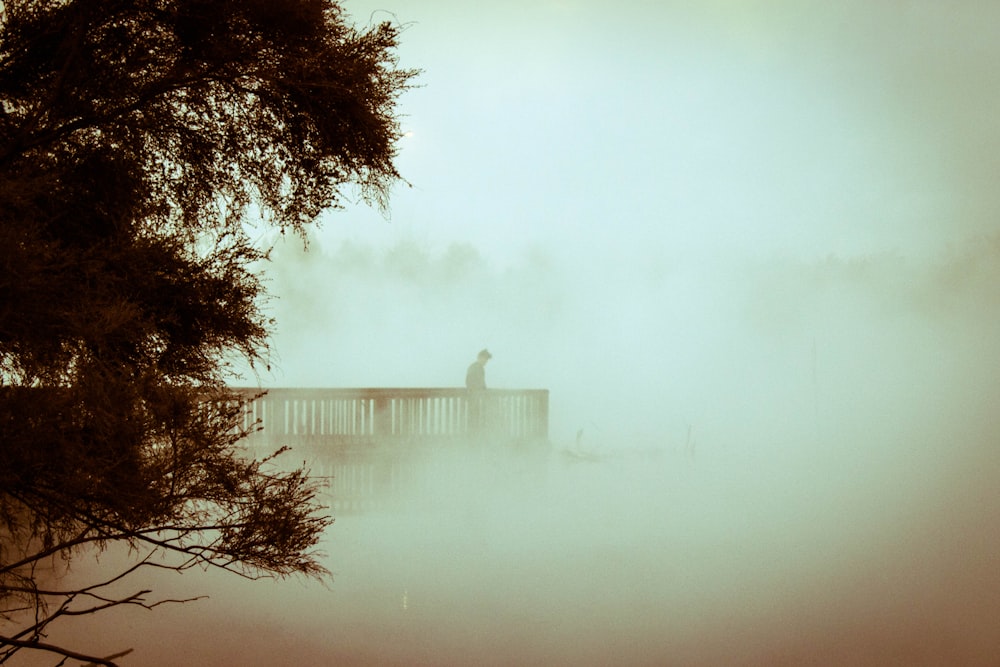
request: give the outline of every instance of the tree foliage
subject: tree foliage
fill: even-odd
[[[251,267],[267,253],[248,238],[248,225],[259,219],[280,229],[300,232],[322,212],[354,194],[383,207],[390,185],[400,177],[393,164],[400,132],[395,104],[413,75],[395,62],[398,27],[386,23],[357,30],[335,0],[7,0],[0,4],[0,629],[13,624],[24,609],[32,620],[20,631],[0,631],[0,663],[23,647],[45,648],[45,627],[95,592],[39,590],[33,571],[42,559],[116,541],[132,544],[148,567],[154,551],[176,554],[175,568],[210,563],[248,575],[322,572],[311,549],[328,521],[317,511],[316,486],[301,469],[281,472],[269,461],[254,461],[241,450],[243,408],[223,383],[232,354],[264,364],[269,323],[261,312],[262,285]]]

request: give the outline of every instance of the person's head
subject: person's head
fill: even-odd
[[[477,358],[478,362],[484,365],[492,358],[492,354],[485,348],[478,353]]]

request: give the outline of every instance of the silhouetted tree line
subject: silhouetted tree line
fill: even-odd
[[[0,5],[0,664],[26,647],[104,665],[113,662],[46,642],[47,629],[57,619],[126,604],[155,606],[147,590],[119,596],[107,592],[141,568],[216,566],[251,576],[325,573],[313,549],[329,521],[317,501],[317,485],[304,470],[281,470],[271,459],[255,460],[240,448],[244,407],[223,383],[231,363],[240,356],[254,368],[266,363],[269,322],[260,309],[263,289],[251,267],[268,253],[251,242],[247,227],[255,220],[298,233],[322,211],[339,205],[349,188],[380,207],[396,179],[397,100],[415,72],[399,68],[395,56],[399,27],[386,23],[357,30],[333,0],[4,0]],[[60,588],[59,581],[40,583],[38,569],[49,560],[125,542],[135,549],[133,566],[84,586]]]

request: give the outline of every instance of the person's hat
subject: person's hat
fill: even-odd
[[[489,349],[484,348],[478,353],[477,357],[480,358],[492,359],[492,354],[487,350]]]

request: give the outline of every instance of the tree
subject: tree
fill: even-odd
[[[108,585],[146,567],[218,566],[248,576],[323,575],[313,547],[329,522],[317,500],[318,485],[301,469],[280,469],[272,458],[257,461],[242,447],[244,406],[223,382],[238,356],[255,368],[266,363],[269,322],[262,314],[262,279],[251,268],[268,253],[253,244],[248,230],[255,221],[296,233],[352,194],[385,207],[390,186],[400,178],[393,164],[400,132],[395,105],[415,73],[399,68],[395,56],[399,28],[388,23],[357,30],[335,0],[6,0],[0,4],[0,664],[25,647],[104,664],[113,662],[45,643],[46,629],[55,619],[123,604],[154,605],[147,592],[107,598]],[[119,543],[135,548],[135,567],[73,590],[39,584],[35,570],[43,561]]]

